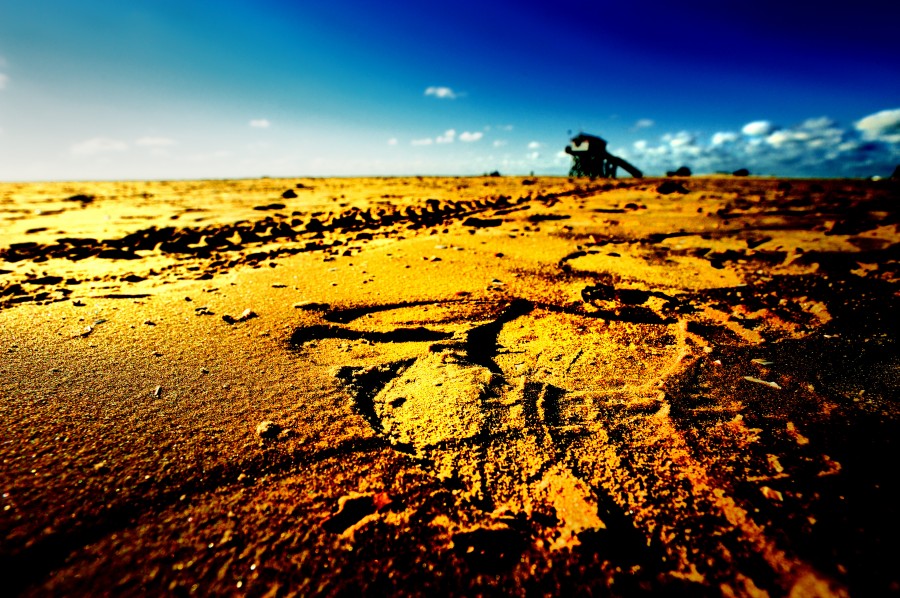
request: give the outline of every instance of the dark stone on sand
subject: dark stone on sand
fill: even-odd
[[[656,191],[661,194],[666,195],[674,193],[679,193],[684,194],[690,191],[680,183],[673,181],[665,181],[657,187]]]
[[[325,228],[322,222],[316,218],[311,218],[311,220],[307,223],[305,227],[306,231],[311,232],[320,232]]]
[[[41,277],[23,281],[28,284],[37,285],[41,286],[44,285],[53,285],[61,283],[63,281],[63,277],[59,276],[45,276]]]
[[[742,177],[749,176],[750,173],[748,169],[744,168],[736,169],[733,173],[732,172],[733,176]]]
[[[498,177],[502,176],[499,171],[495,171],[497,170],[490,172],[488,176],[493,177]]]
[[[278,437],[283,428],[274,422],[269,420],[266,420],[259,423],[256,427],[256,433],[261,439],[268,440],[272,440]]]
[[[95,196],[91,195],[77,194],[67,198],[66,201],[80,202],[84,205],[91,203],[95,200]]]
[[[475,228],[494,227],[499,226],[503,223],[502,219],[484,219],[473,217],[468,217],[463,223],[464,226],[477,227]]]
[[[30,249],[35,248],[39,245],[35,242],[21,242],[17,243],[13,243],[9,245],[9,249],[13,250],[26,249]]]
[[[293,305],[294,308],[312,311],[326,311],[330,309],[330,305],[326,303],[307,301],[303,301]]]
[[[296,198],[297,196],[296,192],[292,189],[288,189],[283,192],[281,196],[285,199],[289,199]]]
[[[104,249],[97,254],[97,258],[110,259],[125,259],[129,260],[134,259],[140,259],[140,256],[132,252],[119,249]]]
[[[667,176],[671,177],[675,176],[682,177],[690,177],[692,174],[691,170],[686,166],[680,166],[677,170],[673,171],[668,171]]]
[[[241,315],[236,318],[230,315],[226,314],[222,316],[223,321],[224,321],[230,325],[232,325],[239,322],[243,322],[258,317],[258,315],[254,312],[247,308]]]

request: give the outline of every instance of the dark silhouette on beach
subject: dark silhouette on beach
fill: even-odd
[[[606,148],[607,142],[601,138],[582,133],[571,139],[571,144],[565,148],[565,152],[573,156],[573,164],[569,174],[573,177],[608,178],[616,178],[617,170],[620,167],[634,177],[639,179],[643,176],[641,171],[626,161],[607,152]]]

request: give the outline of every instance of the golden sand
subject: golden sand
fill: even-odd
[[[557,178],[488,177],[0,184],[0,409],[6,430],[0,443],[0,562],[12,594],[455,594],[689,594],[822,596],[900,592],[895,556],[900,548],[900,488],[895,475],[898,432],[898,188],[889,182],[782,180],[722,177],[680,179],[688,193],[661,194],[659,180],[594,181]]]

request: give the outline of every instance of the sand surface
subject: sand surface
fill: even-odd
[[[780,180],[726,177],[608,181],[488,177],[21,184],[0,184],[0,493],[0,563],[5,595],[185,595],[531,594],[868,595],[900,592],[898,338],[898,189],[892,182]]]

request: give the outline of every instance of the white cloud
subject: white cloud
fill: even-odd
[[[391,138],[387,140],[387,144],[391,146],[396,146],[398,143],[398,139],[396,138]]]
[[[148,136],[139,138],[135,141],[135,145],[146,147],[166,147],[176,145],[177,141],[173,139],[165,137],[155,137]]]
[[[459,140],[463,142],[474,142],[480,140],[483,136],[483,132],[471,132],[465,131],[459,135]]]
[[[711,145],[716,146],[722,145],[726,143],[731,143],[737,141],[739,138],[738,134],[734,132],[716,132],[711,139]]]
[[[742,132],[746,135],[751,136],[764,136],[769,134],[774,131],[774,126],[768,121],[756,121],[748,123],[742,128]]]
[[[862,119],[852,127],[843,127],[826,117],[811,118],[792,126],[775,128],[767,120],[750,123],[743,128],[744,135],[729,131],[721,131],[701,140],[688,132],[669,133],[652,142],[641,140],[615,153],[649,174],[660,174],[685,164],[697,173],[731,172],[744,166],[754,173],[782,176],[835,177],[866,177],[876,175],[888,176],[900,159],[900,111],[886,110]]]
[[[675,134],[664,135],[663,140],[668,142],[671,148],[681,148],[695,145],[696,137],[685,131],[681,131]]]
[[[454,139],[455,139],[456,133],[455,129],[448,129],[443,135],[439,135],[435,140],[439,144],[453,143]]]
[[[866,139],[881,139],[893,143],[900,143],[900,108],[896,109],[885,110],[866,116],[855,123],[856,129],[860,131]]]
[[[651,127],[655,125],[655,121],[651,119],[644,118],[639,120],[634,123],[633,129],[638,130],[638,129],[647,128]]]
[[[4,89],[9,80],[8,76],[2,73],[0,73],[0,90]]]
[[[433,96],[440,99],[456,99],[460,95],[450,88],[443,86],[430,86],[425,89],[424,96]]]
[[[86,156],[109,152],[117,152],[126,150],[128,146],[125,142],[103,137],[95,137],[72,145],[71,152],[76,155],[82,156]]]
[[[527,148],[533,150],[539,149],[542,145],[537,141],[532,141],[528,143]]]
[[[777,147],[780,147],[786,144],[803,142],[811,140],[811,135],[809,132],[801,130],[779,130],[769,134],[766,138],[766,142],[770,145]]]
[[[494,140],[492,144],[494,148],[498,148],[506,145],[508,141],[504,140],[501,140],[497,139],[499,140]]]
[[[539,159],[541,156],[540,152],[535,151],[534,152],[530,152],[527,156],[530,160],[535,160]]]
[[[249,126],[256,128],[268,128],[271,126],[271,122],[266,119],[253,119],[249,121]]]
[[[425,138],[421,139],[415,139],[410,142],[412,146],[424,146],[431,145],[434,141],[430,138]]]
[[[817,130],[820,129],[826,129],[834,127],[836,124],[833,120],[824,116],[823,117],[811,118],[804,121],[800,126],[801,128]]]

